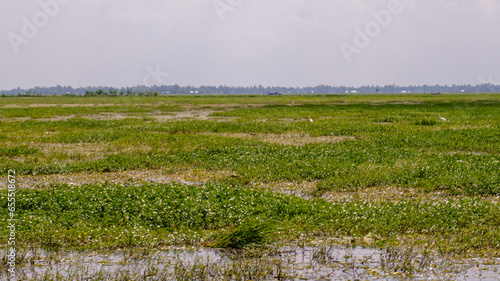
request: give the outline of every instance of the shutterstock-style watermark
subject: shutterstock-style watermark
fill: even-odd
[[[374,19],[366,23],[363,29],[358,27],[354,28],[355,34],[352,44],[344,42],[340,43],[340,48],[347,62],[350,63],[352,62],[352,56],[355,54],[360,54],[362,50],[368,47],[371,43],[373,39],[379,36],[383,29],[388,27],[391,23],[394,15],[400,14],[403,10],[403,6],[399,0],[390,0],[388,3],[387,8],[382,10],[378,12],[372,11],[371,14]]]
[[[483,77],[484,76],[479,76],[478,79],[481,83],[481,84],[485,84],[500,85],[500,82],[496,81],[494,81],[493,76],[493,74],[489,74],[487,78]]]
[[[9,235],[8,236],[8,244],[10,247],[8,248],[7,259],[8,271],[10,275],[13,280],[15,279],[16,257],[17,253],[16,248],[16,221],[17,223],[16,214],[16,193],[17,189],[16,174],[16,170],[9,170],[8,173],[8,210],[7,226]]]
[[[213,3],[214,8],[220,20],[223,21],[225,20],[225,14],[229,12],[232,12],[245,1],[243,0],[214,0]]]
[[[11,32],[7,33],[7,37],[13,49],[16,54],[20,52],[20,46],[23,44],[27,44],[38,34],[40,29],[44,28],[50,21],[50,19],[55,17],[61,12],[61,7],[69,3],[72,0],[43,0],[38,2],[40,9],[36,12],[30,17],[22,17],[21,20],[23,24],[19,33]]]
[[[156,69],[154,69],[150,66],[146,66],[146,72],[148,73],[143,79],[143,85],[148,86],[156,85],[160,85],[164,84],[170,73],[166,72],[162,72],[160,69],[160,65],[156,65]],[[151,83],[151,80],[154,80],[155,83]]]

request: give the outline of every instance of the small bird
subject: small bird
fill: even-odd
[[[439,114],[439,118],[443,121],[447,121],[447,119],[443,117],[440,115]]]
[[[314,122],[312,118],[310,117],[309,116],[309,120],[312,124]]]
[[[292,100],[292,105],[294,105],[294,100]]]

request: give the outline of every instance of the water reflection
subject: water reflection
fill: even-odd
[[[172,247],[160,249],[120,249],[112,251],[50,251],[39,249],[24,250],[19,252],[17,271],[18,280],[93,280],[122,280],[126,278],[148,280],[180,280],[184,279],[201,280],[222,280],[237,276],[239,280],[259,279],[274,280],[431,280],[500,280],[500,259],[494,258],[455,260],[448,257],[441,257],[413,249],[383,249],[330,245],[325,244],[317,246],[304,246],[300,247],[292,245],[242,251],[237,251],[202,248]],[[2,281],[7,277],[4,270]],[[3,249],[2,256],[7,253]]]

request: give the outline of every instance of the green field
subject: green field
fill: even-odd
[[[374,247],[400,246],[410,243],[424,247],[433,244],[437,251],[463,256],[481,254],[500,257],[500,94],[451,94],[447,95],[336,95],[242,96],[76,97],[0,97],[0,172],[2,176],[2,206],[7,206],[7,175],[9,170],[16,170],[19,187],[16,197],[16,214],[19,218],[17,244],[21,247],[80,249],[110,249],[128,247],[156,247],[172,245],[206,245],[239,226],[261,221],[270,226],[264,243],[283,241],[298,243],[325,238]],[[6,246],[9,232],[3,220],[0,226],[0,243]],[[0,209],[2,217],[8,217],[7,207]]]

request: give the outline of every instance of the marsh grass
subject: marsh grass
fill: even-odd
[[[23,145],[24,146],[6,147],[0,147],[0,157],[12,157],[30,155],[34,155],[38,153],[39,151],[38,149]]]
[[[416,237],[439,240],[443,251],[464,255],[470,252],[483,251],[497,255],[500,248],[500,210],[494,199],[500,195],[500,94],[480,94],[476,95],[330,95],[269,97],[252,95],[230,96],[107,97],[78,98],[58,97],[36,98],[0,98],[0,173],[4,175],[13,168],[22,181],[23,175],[55,175],[92,174],[150,169],[228,171],[223,175],[200,186],[130,182],[123,184],[81,184],[77,186],[55,184],[30,190],[20,189],[16,198],[19,218],[19,245],[26,246],[84,248],[155,247],[174,244],[197,245],[218,236],[229,247],[242,247],[261,238],[293,240],[316,236],[338,237],[347,236],[360,243],[369,232],[378,238],[375,246]],[[331,203],[316,198],[304,199],[250,188],[275,182],[313,183],[313,195],[319,196],[326,192],[363,193],[375,188],[395,187],[401,192],[440,193],[439,201],[428,197],[375,200],[370,196]],[[400,272],[412,272],[420,266],[404,260],[415,256],[415,252],[405,252],[400,246],[388,253],[386,266]],[[191,117],[183,119],[158,119],[154,116],[189,110]],[[272,221],[274,231],[269,233],[248,222],[261,220]],[[6,244],[7,230],[4,220],[0,225],[0,243]],[[318,262],[328,262],[328,248],[322,253],[318,252]],[[343,141],[297,141],[298,136],[307,136],[310,140],[338,139]],[[128,118],[105,120],[115,113]],[[198,271],[185,263],[179,270]],[[391,263],[389,256],[396,257],[401,263]],[[0,200],[5,205],[8,199],[3,192]],[[8,215],[5,207],[0,212],[4,218]],[[281,141],[266,141],[269,135]],[[443,116],[448,120],[442,123],[438,116]],[[83,106],[87,102],[98,106]],[[196,117],[203,110],[203,118]]]
[[[332,252],[336,249],[336,247],[330,244],[323,243],[313,249],[312,258],[312,260],[318,263],[319,264],[326,265],[324,264],[338,263],[340,262],[337,258]]]
[[[178,259],[175,264],[174,276],[171,280],[253,280],[267,280],[271,278],[273,273],[273,265],[269,264],[267,260],[249,259],[251,260],[233,260],[232,262],[216,261],[212,261],[207,258],[205,259],[197,258],[192,262],[186,262]]]
[[[260,245],[268,241],[267,235],[272,231],[273,227],[271,223],[263,221],[256,220],[256,221],[245,222],[234,229],[228,232],[223,234],[214,241],[210,243],[207,243],[207,246],[215,248],[227,248],[240,249],[245,247],[249,245]]]
[[[432,119],[422,119],[415,121],[414,125],[428,126],[432,126],[437,124],[437,121]]]
[[[379,263],[382,270],[394,275],[399,275],[408,278],[434,275],[434,279],[438,277],[435,273],[441,272],[448,276],[463,275],[472,264],[463,261],[455,260],[451,254],[445,253],[437,254],[434,248],[434,244],[427,245],[424,247],[417,247],[411,244],[400,248],[394,247],[388,247],[381,250],[380,259]]]
[[[231,170],[243,177],[227,180],[236,184],[247,185],[252,182],[308,181],[317,183],[316,196],[329,191],[356,191],[371,187],[395,185],[404,188],[414,188],[426,191],[444,191],[451,195],[471,195],[494,196],[500,194],[500,160],[498,95],[474,96],[457,95],[440,97],[408,96],[407,100],[420,100],[419,103],[395,103],[403,97],[395,96],[381,96],[377,103],[368,102],[376,98],[368,96],[321,96],[301,97],[303,104],[295,106],[283,105],[290,97],[265,99],[261,97],[208,97],[193,99],[192,110],[197,111],[196,104],[203,101],[213,105],[232,105],[234,109],[213,113],[217,116],[239,118],[231,121],[198,120],[194,119],[159,122],[148,119],[96,120],[79,117],[63,121],[38,121],[2,122],[2,142],[5,148],[1,152],[0,172],[15,168],[19,174],[40,174],[112,172],[140,169],[154,169],[166,167],[218,170]],[[84,155],[72,155],[43,149],[46,144],[84,145],[89,144],[108,147],[97,157],[85,159]],[[153,113],[155,108],[178,106],[189,101],[185,96],[170,100],[164,97],[162,105],[149,105],[140,107],[146,114]],[[245,107],[242,101],[256,99],[264,104]],[[448,122],[437,122],[439,115],[447,116]],[[145,150],[124,149],[138,146],[149,148]],[[306,136],[311,141],[297,140],[298,136]],[[125,99],[116,99],[122,103],[134,101]],[[311,124],[307,119],[310,115],[316,122]],[[51,109],[39,107],[40,112]]]
[[[395,202],[385,201],[375,202],[360,200],[331,203],[316,199],[310,200],[282,194],[225,184],[208,184],[201,186],[189,186],[174,184],[156,184],[150,183],[117,185],[104,183],[79,186],[59,185],[38,189],[20,189],[16,197],[19,217],[18,245],[37,245],[43,247],[71,247],[90,248],[113,247],[141,247],[178,244],[199,245],[213,237],[223,237],[221,246],[241,247],[250,242],[261,242],[268,234],[270,239],[293,239],[301,234],[314,233],[326,236],[352,236],[361,239],[369,233],[380,238],[380,242],[395,239],[402,235],[426,235],[430,237],[441,237],[443,242],[449,245],[460,244],[460,251],[490,249],[500,249],[500,232],[496,229],[500,222],[500,208],[497,204],[478,199],[460,199],[441,202],[426,202],[418,199]],[[4,221],[0,230],[0,243],[7,243],[8,231]],[[258,224],[260,220],[273,222],[276,230],[269,234],[268,223]],[[0,210],[1,216],[8,216],[5,208]],[[5,203],[7,199],[5,192],[0,198]]]
[[[409,244],[399,248],[387,247],[380,250],[349,245],[340,246],[323,243],[312,247],[289,244],[278,246],[279,243],[264,247],[250,247],[239,250],[215,249],[200,248],[196,249],[154,250],[150,248],[130,248],[112,251],[54,252],[41,251],[34,249],[25,255],[24,263],[19,263],[17,275],[20,280],[233,280],[359,280],[447,280],[463,277],[467,271],[469,278],[494,277],[498,266],[493,259],[458,259],[451,255],[437,251],[434,244],[420,245]],[[474,275],[470,270],[477,266],[484,267]]]

